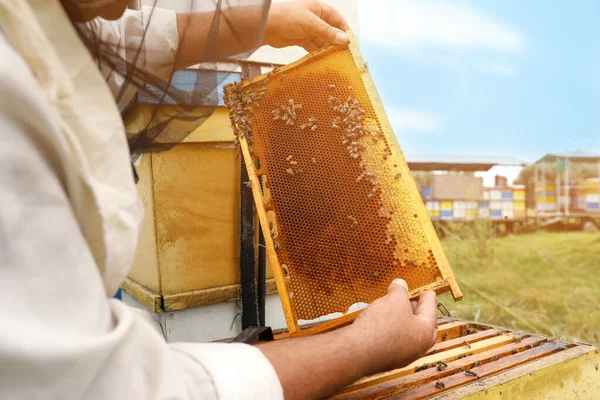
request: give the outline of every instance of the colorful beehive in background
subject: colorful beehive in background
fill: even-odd
[[[555,184],[538,184],[535,191],[536,201],[536,210],[541,212],[550,211],[557,211],[557,193]]]
[[[578,209],[590,212],[600,212],[600,178],[593,179],[588,179],[578,183],[577,188],[577,200],[576,204]]]
[[[434,220],[459,221],[481,219],[512,220],[522,220],[526,218],[526,214],[525,187],[516,185],[488,188],[484,188],[482,197],[479,201],[460,196],[458,199],[440,199],[436,197],[434,192],[431,187],[426,187],[421,190],[421,194],[426,204],[429,215]]]

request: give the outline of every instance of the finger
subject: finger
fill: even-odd
[[[416,311],[418,306],[418,301],[416,300],[411,300],[411,305],[413,313],[413,315]]]
[[[320,38],[315,38],[313,41],[316,46],[320,48],[322,48],[327,47],[330,43]]]
[[[348,42],[348,38],[347,34],[343,31],[330,25],[322,19],[315,15],[311,13],[311,16],[304,21],[305,25],[305,29],[309,35],[317,37],[325,41],[336,44],[345,44]]]
[[[346,31],[350,29],[349,25],[342,15],[342,14],[338,12],[335,8],[325,3],[321,3],[322,11],[321,15],[324,20],[330,25],[343,31]]]
[[[422,293],[419,298],[417,308],[414,314],[419,317],[426,321],[435,325],[437,318],[437,309],[436,311],[437,298],[435,292],[428,290]]]
[[[302,46],[306,51],[311,52],[318,50],[320,48],[313,42],[315,41],[311,41],[306,44]]]

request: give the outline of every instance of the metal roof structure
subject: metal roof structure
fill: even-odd
[[[546,155],[540,159],[535,162],[534,164],[545,162],[554,162],[558,160],[567,160],[567,159],[571,162],[600,162],[600,153],[593,153],[589,152],[577,151],[578,152],[555,153],[551,153]]]
[[[443,155],[421,154],[406,154],[405,157],[409,167],[413,171],[487,171],[493,167],[498,165],[505,166],[524,166],[528,163],[513,157],[505,156],[456,155]]]

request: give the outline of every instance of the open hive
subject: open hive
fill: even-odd
[[[369,74],[351,34],[349,46],[327,48],[311,54],[296,62],[247,82],[233,84],[225,87],[225,100],[248,171],[262,230],[290,332],[298,332],[298,320],[310,320],[336,312],[346,313],[352,304],[363,302],[368,303],[385,294],[391,279],[401,277],[407,281],[413,298],[426,288],[440,292],[451,291],[455,299],[461,299],[461,294],[393,132]]]
[[[600,359],[600,352],[597,347],[505,328],[451,318],[441,317],[438,321],[436,344],[422,357],[405,367],[362,378],[332,397],[339,400],[362,399],[425,399],[434,398],[455,399],[459,398],[478,399],[565,398],[596,399],[600,389],[598,363]]]

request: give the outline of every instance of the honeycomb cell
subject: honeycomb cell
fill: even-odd
[[[226,99],[237,135],[245,136],[254,157],[260,161],[260,173],[266,177],[268,192],[265,197],[269,212],[274,214],[278,246],[276,252],[279,264],[286,265],[287,291],[295,294],[289,300],[296,319],[309,320],[335,312],[345,313],[352,304],[360,302],[368,303],[385,294],[392,278],[403,277],[412,290],[434,283],[441,274],[430,240],[438,240],[427,235],[419,215],[426,215],[422,201],[414,197],[415,187],[403,157],[383,132],[383,128],[351,51],[345,47],[313,56],[285,71],[285,80],[280,79],[280,71],[260,78],[247,85],[226,89]],[[234,104],[234,90],[240,91]]]

